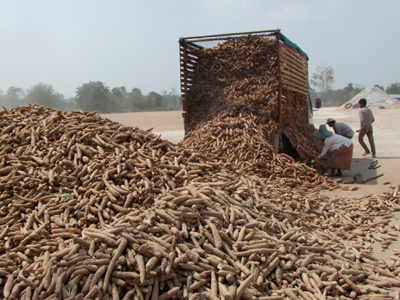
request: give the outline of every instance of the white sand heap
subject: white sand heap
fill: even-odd
[[[358,108],[358,101],[364,97],[367,101],[367,106],[373,108],[371,107],[380,108],[387,108],[399,102],[399,101],[391,97],[382,90],[376,87],[370,87],[365,89],[352,98],[348,101],[344,103],[341,107],[348,108]]]

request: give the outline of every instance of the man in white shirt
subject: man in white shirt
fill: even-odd
[[[359,105],[360,109],[359,113],[360,121],[360,130],[358,130],[359,134],[358,140],[361,145],[365,151],[362,155],[363,156],[369,155],[372,151],[372,158],[376,158],[376,152],[373,134],[373,130],[372,123],[375,121],[373,113],[370,108],[366,107],[367,102],[364,98],[359,100]],[[363,139],[366,134],[370,145],[371,152],[368,147],[365,143]]]
[[[327,121],[328,126],[332,127],[335,133],[339,135],[341,135],[350,139],[354,136],[354,132],[351,128],[351,127],[346,124],[341,122],[337,122],[332,118],[328,118]]]
[[[353,144],[350,139],[340,135],[332,133],[327,129],[325,125],[320,125],[319,130],[314,131],[314,136],[318,138],[323,140],[324,145],[322,150],[318,157],[320,159],[327,155],[328,159],[328,166],[331,170],[329,176],[342,176],[342,169],[350,170],[351,166],[351,162],[353,151]]]

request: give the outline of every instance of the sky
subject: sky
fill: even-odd
[[[318,65],[333,67],[335,74],[334,89],[341,89],[351,83],[359,87],[370,87],[376,84],[385,87],[400,81],[400,0],[202,0],[14,0],[0,0],[0,91],[6,92],[9,87],[19,87],[26,91],[40,83],[52,86],[54,90],[67,98],[75,96],[77,88],[91,81],[100,81],[110,88],[123,86],[129,91],[137,87],[145,94],[154,91],[158,93],[174,91],[180,92],[179,37],[186,37],[279,29],[288,38],[306,52],[309,58],[309,78]]]

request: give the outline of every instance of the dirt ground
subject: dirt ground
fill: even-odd
[[[360,198],[367,195],[375,195],[390,191],[391,187],[400,186],[400,136],[399,131],[400,105],[395,105],[387,109],[373,109],[375,117],[374,130],[374,134],[377,154],[377,158],[373,159],[370,155],[365,157],[360,155],[364,152],[358,141],[358,137],[357,133],[353,138],[354,150],[351,170],[347,171],[343,170],[343,180],[344,182],[353,180],[355,174],[360,174],[364,180],[383,174],[382,176],[364,183],[341,183],[341,188],[331,191],[323,191],[321,194],[336,198]],[[127,126],[136,127],[146,130],[151,128],[154,133],[173,143],[177,143],[182,140],[184,133],[184,129],[182,111],[168,111],[166,112],[151,112],[108,114],[102,116]],[[317,129],[320,124],[325,124],[327,119],[331,117],[337,121],[347,123],[355,132],[359,127],[359,122],[358,109],[347,109],[336,107],[328,107],[314,111],[314,124]],[[386,250],[382,250],[379,245],[373,246],[375,253],[378,257],[391,257],[393,249],[400,250],[400,241],[396,241]],[[391,221],[394,224],[400,226],[400,212],[395,214]],[[377,168],[376,169],[370,168],[373,162]],[[366,142],[368,146],[367,138]]]
[[[157,135],[161,135],[161,137],[168,140],[173,143],[178,143],[183,139],[184,135],[184,125],[183,120],[182,111],[162,111],[158,112],[143,112],[123,113],[107,114],[101,115],[104,117],[114,121],[118,122],[126,126],[135,127],[145,130],[152,129],[153,133]]]
[[[342,184],[350,188],[359,187],[351,191],[345,189],[326,193],[332,195],[358,197],[385,192],[389,190],[391,186],[396,186],[400,184],[400,136],[398,128],[398,119],[400,116],[400,106],[392,106],[395,108],[383,109],[373,109],[376,121],[374,124],[374,135],[378,158],[374,159],[370,156],[362,157],[363,150],[358,142],[358,138],[357,133],[353,138],[354,150],[352,164],[352,169],[349,171],[343,170],[343,182],[352,180],[355,174],[360,174],[364,180],[383,174],[383,176],[367,182],[363,184]],[[174,143],[181,141],[184,135],[184,129],[182,111],[164,111],[160,112],[146,112],[107,114],[102,116],[114,121],[117,121],[126,126],[137,127],[145,130],[150,129],[156,134]],[[347,109],[336,107],[328,107],[314,111],[314,125],[318,128],[320,124],[325,124],[327,118],[331,117],[339,122],[343,122],[347,124],[355,130],[359,128],[359,124],[358,109]],[[375,169],[369,168],[373,162],[379,167]]]

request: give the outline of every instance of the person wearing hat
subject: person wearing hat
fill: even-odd
[[[323,124],[319,126],[319,129],[314,131],[314,136],[322,140],[324,145],[322,150],[318,157],[320,159],[327,155],[328,166],[331,170],[329,175],[330,177],[337,176],[342,176],[341,169],[350,170],[351,166],[351,161],[353,153],[353,145],[352,141],[348,138],[338,134],[335,134],[327,129],[326,125]]]
[[[349,125],[346,124],[341,122],[336,122],[336,120],[332,118],[328,118],[326,124],[328,124],[328,126],[333,128],[335,134],[337,134],[341,135],[350,139],[354,136],[355,133],[354,132]]]

